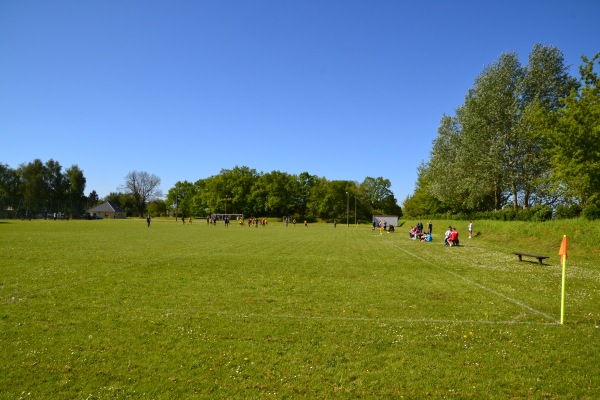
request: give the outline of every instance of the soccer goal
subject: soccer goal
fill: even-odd
[[[244,214],[240,214],[222,213],[216,213],[211,215],[211,219],[215,220],[215,218],[220,221],[222,221],[226,218],[230,221],[242,219],[244,218]]]

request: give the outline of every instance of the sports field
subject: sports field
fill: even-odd
[[[561,269],[558,254],[562,234],[555,225],[519,225],[520,236],[506,230],[509,223],[475,223],[479,236],[467,240],[466,223],[459,223],[462,247],[444,248],[442,236],[447,222],[434,221],[434,242],[422,243],[408,239],[408,222],[392,234],[373,232],[370,227],[317,224],[288,226],[270,219],[268,227],[210,226],[198,220],[186,225],[169,220],[153,220],[149,229],[143,219],[86,221],[0,221],[0,399],[245,398],[335,398],[600,399],[600,275],[598,243],[589,243],[576,224],[568,226],[573,234],[568,266],[565,324],[560,326]],[[551,257],[542,267],[535,260],[519,262],[513,251],[545,253]]]

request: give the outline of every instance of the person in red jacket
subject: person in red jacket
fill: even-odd
[[[459,244],[458,233],[456,228],[453,228],[453,229],[448,240],[450,246],[458,246]]]

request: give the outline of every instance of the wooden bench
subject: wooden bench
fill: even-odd
[[[528,253],[520,252],[515,252],[513,253],[519,257],[519,261],[522,261],[522,256],[537,258],[539,262],[540,266],[541,265],[543,264],[543,260],[549,258],[549,256],[546,256]]]

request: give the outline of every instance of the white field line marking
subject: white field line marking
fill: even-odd
[[[469,324],[474,323],[478,324],[501,325],[542,325],[551,326],[558,324],[555,322],[514,321],[466,320],[434,319],[411,319],[386,317],[380,318],[358,317],[340,317],[321,315],[303,315],[281,314],[257,314],[251,313],[245,314],[214,311],[196,310],[200,313],[228,316],[236,316],[242,318],[269,318],[309,320],[342,321],[365,322],[387,322],[416,323],[431,323],[454,324]]]
[[[479,288],[487,291],[510,302],[526,309],[536,314],[543,316],[549,320],[554,321],[552,324],[557,324],[560,322],[553,317],[522,302],[518,300],[512,298],[483,285],[477,282],[465,277],[451,270],[442,267],[407,250],[400,246],[394,246],[407,254],[428,264],[435,268],[443,271],[475,286]]]

